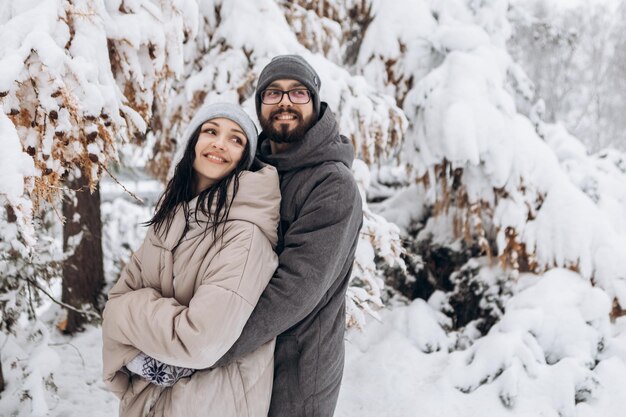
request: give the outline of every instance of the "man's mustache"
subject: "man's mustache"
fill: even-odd
[[[294,109],[289,107],[281,109],[279,109],[275,110],[270,113],[269,120],[273,120],[276,115],[283,113],[289,113],[294,114],[297,118],[301,120],[303,118],[302,117],[301,113]]]

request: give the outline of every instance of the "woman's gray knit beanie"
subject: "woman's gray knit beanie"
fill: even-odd
[[[173,176],[175,168],[182,159],[189,142],[194,132],[203,124],[209,120],[219,118],[225,118],[231,120],[239,125],[246,136],[249,149],[248,159],[246,163],[246,169],[249,169],[253,162],[256,152],[258,136],[257,130],[255,124],[245,111],[238,105],[230,103],[212,103],[210,104],[204,104],[195,114],[184,133],[181,140],[178,145],[168,173],[168,179]]]
[[[273,82],[280,79],[291,79],[299,81],[311,92],[314,112],[319,116],[320,104],[319,92],[321,85],[321,81],[318,75],[312,66],[304,59],[298,55],[280,55],[273,58],[265,67],[259,76],[255,97],[257,115],[261,120],[261,93]]]

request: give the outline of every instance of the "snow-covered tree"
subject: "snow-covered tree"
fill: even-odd
[[[0,133],[7,152],[2,154],[4,175],[0,189],[0,227],[2,231],[1,287],[2,331],[10,331],[22,312],[33,318],[38,293],[49,294],[48,281],[63,274],[63,303],[70,310],[65,330],[74,332],[90,314],[89,309],[97,308],[103,280],[99,201],[97,184],[108,163],[117,160],[117,147],[131,138],[140,143],[149,126],[154,102],[165,97],[172,78],[182,67],[182,44],[185,38],[195,34],[196,2],[183,0],[168,4],[157,4],[150,1],[74,1],[49,0],[43,1],[8,1],[0,5]],[[59,229],[53,225],[61,220],[65,220],[62,254],[48,239],[55,243]],[[58,217],[48,224],[44,220],[44,212],[55,212]],[[32,400],[33,414],[44,412]]]
[[[542,99],[545,104],[542,117],[553,124],[556,120],[563,122],[568,129],[594,152],[610,146],[624,150],[624,122],[621,115],[626,110],[620,93],[624,86],[624,54],[626,6],[623,2],[607,1],[590,4],[569,5],[565,7],[549,0],[531,2],[515,1],[509,12],[514,34],[508,41],[509,50],[532,79],[536,93],[534,100]]]
[[[602,358],[602,341],[606,338],[611,305],[619,313],[625,300],[626,268],[623,254],[626,236],[622,230],[623,202],[621,193],[608,185],[624,184],[616,152],[590,158],[578,142],[563,143],[565,134],[535,118],[537,108],[528,109],[529,120],[515,104],[531,97],[532,89],[528,78],[506,50],[506,41],[511,33],[507,1],[466,1],[373,3],[373,17],[361,46],[357,68],[375,88],[394,94],[410,122],[400,159],[407,166],[409,178],[394,183],[403,188],[377,207],[379,213],[402,227],[407,243],[408,274],[396,284],[405,295],[429,299],[429,306],[449,315],[453,320],[444,327],[455,330],[455,338],[442,340],[437,332],[420,336],[419,345],[429,350],[472,349],[450,371],[450,375],[467,375],[473,382],[459,381],[456,386],[465,393],[496,380],[508,387],[500,397],[504,406],[515,406],[523,379],[520,369],[532,377],[528,355],[539,365],[553,362],[554,348],[545,343],[542,334],[531,330],[531,338],[516,341],[512,335],[524,331],[514,312],[516,303],[521,303],[521,277],[552,276],[552,283],[580,280],[580,294],[571,297],[590,297],[591,307],[581,307],[581,314],[594,310],[589,331],[600,336],[585,340],[592,345],[581,369],[573,364],[565,372],[577,372],[580,377],[566,394],[584,402],[592,384],[587,382],[594,363]],[[584,189],[580,175],[602,184],[603,202]],[[560,142],[564,154],[577,161],[561,162],[555,148]],[[489,362],[497,350],[508,352],[499,364]],[[558,284],[547,284],[541,287],[558,298]],[[376,181],[384,186],[390,177],[381,170]],[[554,406],[567,416],[573,403]],[[559,358],[577,358],[577,353],[560,351]],[[559,267],[576,272],[566,278]],[[547,309],[546,299],[535,305],[539,309]],[[514,371],[518,359],[524,364]]]
[[[59,202],[64,198],[63,212],[65,223],[64,249],[69,252],[64,267],[65,285],[64,300],[78,306],[84,303],[96,306],[102,280],[97,181],[109,162],[117,160],[117,146],[132,137],[136,141],[141,140],[148,128],[154,102],[168,93],[172,75],[180,70],[182,65],[182,45],[184,38],[194,33],[195,2],[183,1],[161,7],[149,1],[105,1],[45,1],[5,2],[1,13],[2,28],[0,94],[4,113],[9,117],[1,120],[5,130],[19,137],[22,149],[31,159],[21,165],[29,168],[22,197],[32,203],[36,214],[41,207],[59,210]],[[33,215],[30,204],[12,204],[11,208],[28,224]],[[73,331],[80,326],[80,317],[71,315],[68,330]],[[28,239],[35,240],[32,232]],[[24,241],[26,248],[33,246]]]

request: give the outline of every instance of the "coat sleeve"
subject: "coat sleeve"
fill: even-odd
[[[351,173],[347,170],[336,170],[330,172],[317,183],[304,202],[298,217],[284,233],[284,247],[279,258],[279,266],[262,295],[245,327],[241,336],[225,356],[219,360],[216,366],[223,366],[251,352],[296,324],[309,315],[320,302],[335,280],[339,277],[347,259],[352,255],[362,222],[362,204],[357,186]]]
[[[117,282],[111,289],[108,295],[108,299],[110,300],[132,291],[139,289],[143,287],[141,276],[142,268],[141,261],[146,243],[144,242],[132,255],[129,261],[125,266]]]
[[[102,326],[103,352],[103,374],[104,380],[107,386],[116,396],[121,397],[127,389],[129,382],[129,376],[126,372],[122,371],[122,367],[140,352],[131,346],[123,346],[113,341],[109,337],[109,331],[115,323],[111,323],[104,319]],[[143,288],[142,278],[141,280],[142,268],[141,261],[146,244],[144,239],[144,242],[137,251],[133,253],[129,261],[125,266],[118,280],[108,294],[108,299],[105,311],[110,303],[115,299],[126,293]]]
[[[226,352],[239,336],[261,293],[277,266],[277,258],[268,240],[257,226],[249,224],[249,233],[243,233],[225,240],[224,248],[211,260],[200,286],[196,290],[188,306],[182,305],[172,298],[163,298],[158,291],[151,288],[138,289],[109,300],[104,312],[103,331],[114,341],[120,344],[132,346],[160,361],[175,366],[198,369],[209,367]]]

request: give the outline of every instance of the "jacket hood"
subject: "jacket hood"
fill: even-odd
[[[280,201],[281,199],[278,175],[274,167],[267,165],[263,165],[259,161],[255,160],[257,171],[244,171],[239,174],[239,187],[231,206],[228,221],[238,220],[250,222],[258,226],[275,248],[277,241],[277,228],[279,220]],[[154,245],[171,251],[178,243],[180,238],[185,231],[186,223],[182,205],[177,210],[169,232],[157,234],[152,226],[147,234]],[[196,197],[189,202],[189,227],[184,240],[191,239],[205,233],[207,217],[199,213],[197,222],[195,216]],[[232,197],[233,185],[231,182],[227,195]],[[208,230],[208,236],[212,236],[212,230]]]
[[[325,162],[340,162],[350,168],[354,159],[354,147],[349,139],[339,134],[336,118],[326,103],[322,102],[320,111],[321,117],[306,133],[304,138],[288,150],[275,155],[271,153],[270,141],[263,132],[260,137],[259,154],[264,161],[276,167],[279,172],[284,172],[316,165]]]

